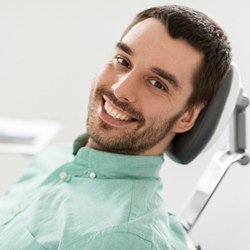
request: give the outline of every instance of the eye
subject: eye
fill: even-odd
[[[167,91],[167,90],[164,84],[163,84],[159,81],[154,79],[150,79],[149,82],[155,87],[162,90]]]
[[[121,56],[116,56],[115,58],[118,63],[123,66],[127,68],[130,68],[131,67],[130,64],[127,59],[126,59]]]

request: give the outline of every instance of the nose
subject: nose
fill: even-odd
[[[138,95],[138,88],[139,80],[137,76],[131,72],[119,76],[117,80],[112,86],[112,88],[113,92],[117,99],[121,100],[122,101],[133,103],[136,102]]]

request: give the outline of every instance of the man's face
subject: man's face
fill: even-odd
[[[90,139],[87,146],[106,151],[121,153],[149,155],[157,155],[162,153],[177,132],[183,132],[189,129],[182,121],[189,121],[194,112],[186,110],[187,101],[192,92],[192,84],[193,76],[202,60],[202,55],[184,41],[179,39],[175,39],[171,38],[164,27],[159,21],[150,18],[135,25],[122,39],[117,45],[111,60],[106,64],[95,80],[91,93],[89,107],[89,113],[87,125]]]

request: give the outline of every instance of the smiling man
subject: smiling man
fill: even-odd
[[[231,58],[231,50],[226,37],[221,28],[205,15],[197,11],[182,6],[164,6],[146,10],[138,14],[117,43],[113,55],[95,79],[90,96],[87,134],[79,137],[74,144],[74,156],[72,160],[69,147],[50,149],[38,156],[20,179],[0,201],[0,249],[14,249],[109,250],[182,250],[187,249],[184,230],[174,215],[166,209],[159,172],[163,162],[163,153],[177,133],[184,133],[192,128],[202,109],[206,107],[218,88],[219,84],[229,69]]]
[[[170,36],[163,25],[157,20],[153,18],[149,18],[140,22],[131,28],[116,46],[115,52],[113,57],[106,65],[96,80],[94,88],[92,92],[90,104],[90,111],[88,125],[88,131],[90,138],[87,146],[101,150],[129,154],[127,153],[146,155],[158,155],[162,154],[176,133],[184,132],[192,127],[200,111],[204,105],[199,103],[191,107],[186,106],[193,90],[193,77],[199,69],[202,62],[203,56],[201,52],[194,48],[182,39],[175,39]]]

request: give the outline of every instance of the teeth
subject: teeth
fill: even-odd
[[[123,120],[127,121],[131,119],[130,118],[124,114],[123,114],[116,110],[111,107],[108,103],[109,102],[105,102],[104,107],[104,108],[108,114],[114,118],[114,119]]]

